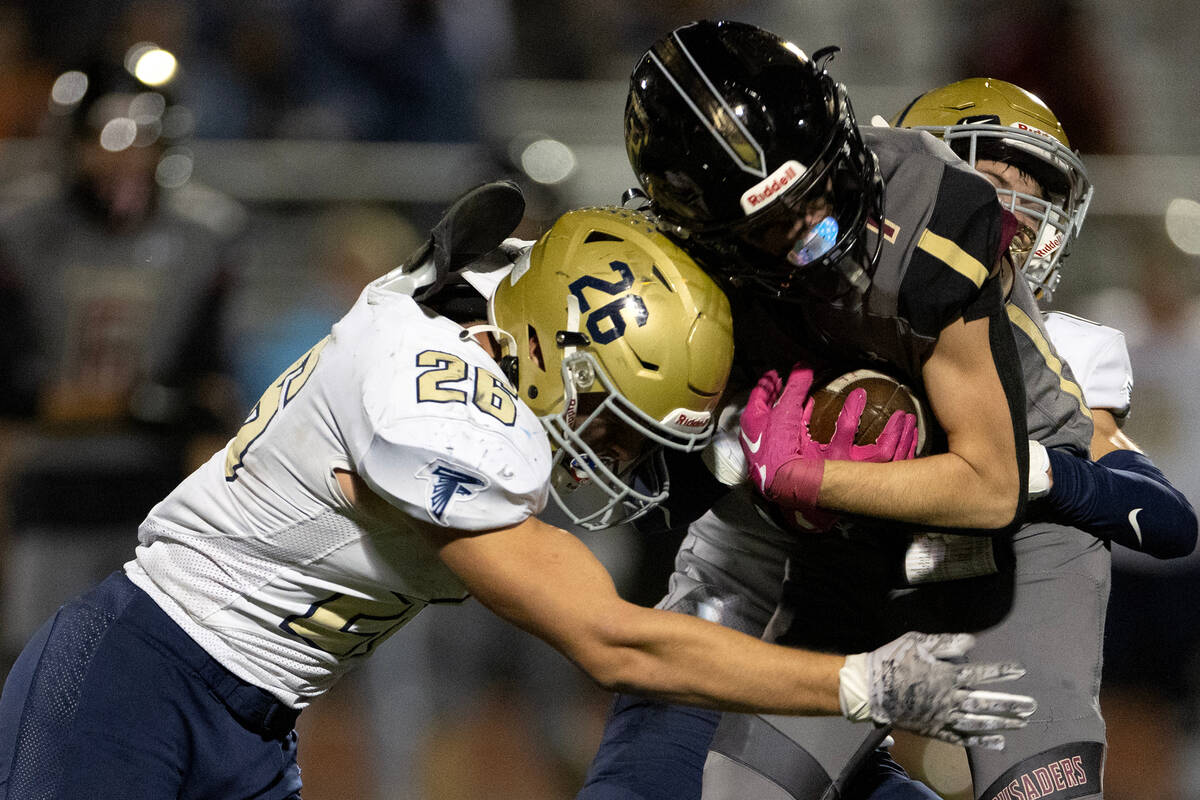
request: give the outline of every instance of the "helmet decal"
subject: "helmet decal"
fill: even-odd
[[[743,193],[740,199],[741,205],[747,215],[764,207],[781,196],[786,189],[807,172],[807,167],[797,161],[790,159],[759,183],[752,186]]]
[[[676,31],[673,36],[663,40],[649,55],[698,118],[741,169],[759,177],[766,177],[766,158],[763,148],[741,122],[737,114],[728,104],[688,51]]]

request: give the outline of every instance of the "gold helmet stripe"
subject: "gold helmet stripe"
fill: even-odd
[[[687,50],[677,33],[656,45],[649,56],[700,120],[741,169],[760,178],[767,176],[766,156],[762,146],[756,141]]]

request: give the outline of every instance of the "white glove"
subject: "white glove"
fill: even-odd
[[[1001,750],[1004,745],[1003,734],[985,732],[1024,727],[1037,706],[1033,697],[971,688],[979,684],[1019,679],[1026,672],[1018,663],[965,663],[962,657],[974,644],[974,637],[968,634],[926,634],[909,632],[874,651],[848,656],[840,674],[840,698],[843,715],[855,722],[869,719],[884,725],[889,724],[940,740],[966,746]]]
[[[1032,500],[1040,498],[1049,493],[1052,483],[1049,473],[1051,465],[1046,449],[1041,443],[1034,440],[1029,440],[1029,460],[1028,499]]]

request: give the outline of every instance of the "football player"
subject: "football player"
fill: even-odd
[[[714,624],[623,602],[602,567],[578,539],[536,519],[550,496],[584,527],[600,527],[635,517],[663,499],[662,450],[694,451],[706,442],[732,357],[730,308],[718,287],[644,216],[617,208],[566,213],[536,244],[501,241],[519,221],[524,204],[514,185],[500,182],[471,191],[453,206],[411,262],[366,286],[353,308],[269,387],[233,439],[150,511],[141,527],[133,560],[93,590],[63,607],[30,641],[8,678],[0,704],[0,797],[157,798],[299,798],[294,722],[301,711],[428,604],[461,602],[471,593],[497,614],[552,644],[601,684],[696,705],[787,713],[837,713],[842,693],[866,703],[869,717],[964,741],[999,742],[997,729],[1021,725],[1035,704],[1026,696],[968,690],[968,685],[1019,677],[1014,664],[958,664],[971,638],[911,634],[854,660],[774,646]],[[486,297],[487,319],[461,325],[421,304],[443,290],[462,289],[457,270],[487,252],[492,258],[463,280]]]
[[[1009,247],[1013,262],[1041,304],[1048,304],[1061,278],[1061,266],[1070,244],[1079,232],[1094,190],[1057,117],[1038,97],[1008,82],[973,77],[919,95],[898,115],[893,125],[931,132],[994,184],[1003,205],[1016,216],[1020,226]],[[1118,330],[1062,312],[1044,312],[1041,320],[1058,356],[1070,366],[1094,419],[1090,456],[1107,470],[1033,443],[1032,452],[1046,476],[1046,501],[1056,516],[1127,547],[1165,559],[1191,554],[1196,542],[1196,520],[1189,503],[1121,429],[1131,407],[1133,377],[1124,335]]]
[[[924,390],[939,427],[933,456],[874,464],[809,440],[802,419],[806,388],[779,399],[779,378],[761,383],[741,424],[742,446],[757,492],[738,485],[688,528],[663,607],[694,613],[773,640],[845,653],[881,638],[895,625],[940,629],[966,625],[990,648],[1016,648],[1039,668],[1024,679],[1054,698],[1038,717],[1042,724],[1009,738],[1004,753],[970,750],[976,797],[990,797],[1051,772],[1074,797],[1099,797],[1105,731],[1096,700],[1109,566],[1108,549],[1091,534],[1027,514],[1028,438],[1084,463],[1092,436],[1091,415],[1079,389],[1047,340],[1033,294],[1006,266],[1019,219],[1000,207],[994,186],[929,136],[899,129],[858,129],[844,88],[828,77],[823,59],[752,25],[705,21],[677,29],[648,50],[634,70],[626,113],[627,147],[635,172],[662,226],[730,287],[743,378],[749,386],[764,369],[785,370],[792,361],[880,364]],[[713,742],[704,782],[705,797],[817,798],[830,796],[933,797],[926,788],[908,781],[877,747],[885,736],[862,737],[834,719],[789,720],[726,714]],[[583,794],[589,800],[652,787],[642,797],[699,796],[699,777],[684,764],[667,779],[665,750],[653,738],[671,712],[654,702],[619,697]],[[703,725],[690,724],[671,743],[672,751],[691,750],[693,766],[708,743]],[[832,534],[812,534],[810,514],[819,507],[855,517]],[[718,452],[709,461],[721,470],[731,462]],[[812,384],[812,372],[801,369],[792,378]],[[788,447],[771,444],[776,435],[792,438]]]
[[[1056,116],[1040,99],[1017,86],[997,79],[972,77],[919,95],[892,123],[925,130],[947,142],[951,148],[995,184],[1002,202],[1023,223],[1010,248],[1014,261],[1044,307],[1059,284],[1066,249],[1080,230],[1093,189]],[[1196,518],[1189,503],[1122,430],[1132,403],[1133,375],[1124,335],[1119,330],[1063,312],[1044,312],[1042,321],[1059,357],[1069,364],[1092,411],[1094,428],[1090,454],[1106,471],[1051,451],[1044,463],[1058,465],[1047,501],[1054,502],[1081,490],[1088,493],[1058,511],[1104,518],[1105,524],[1091,530],[1117,544],[1161,558],[1173,558],[1190,554],[1196,543]],[[1108,726],[1164,725],[1161,699],[1148,697],[1140,687],[1121,694],[1122,716]],[[1111,615],[1106,624],[1105,686],[1111,693],[1122,689],[1107,677],[1123,666],[1123,650],[1112,651],[1111,644],[1135,638],[1118,636]],[[1122,755],[1110,750],[1105,767],[1110,775],[1120,761],[1130,763],[1145,755],[1128,745]],[[1130,607],[1122,592],[1127,590],[1115,568],[1109,608]],[[1128,664],[1132,674],[1144,674],[1141,662]],[[1139,630],[1156,623],[1153,619],[1140,619]],[[1161,751],[1161,741],[1144,745]]]

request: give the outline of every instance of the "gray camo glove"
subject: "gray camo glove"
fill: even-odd
[[[1004,749],[1003,735],[994,731],[1024,727],[1036,708],[1036,701],[1029,696],[977,689],[977,685],[1019,679],[1026,671],[1017,663],[966,663],[962,658],[975,642],[970,634],[926,634],[910,632],[874,651],[849,656],[841,672],[841,705],[844,716],[854,721],[871,720],[963,746]]]

